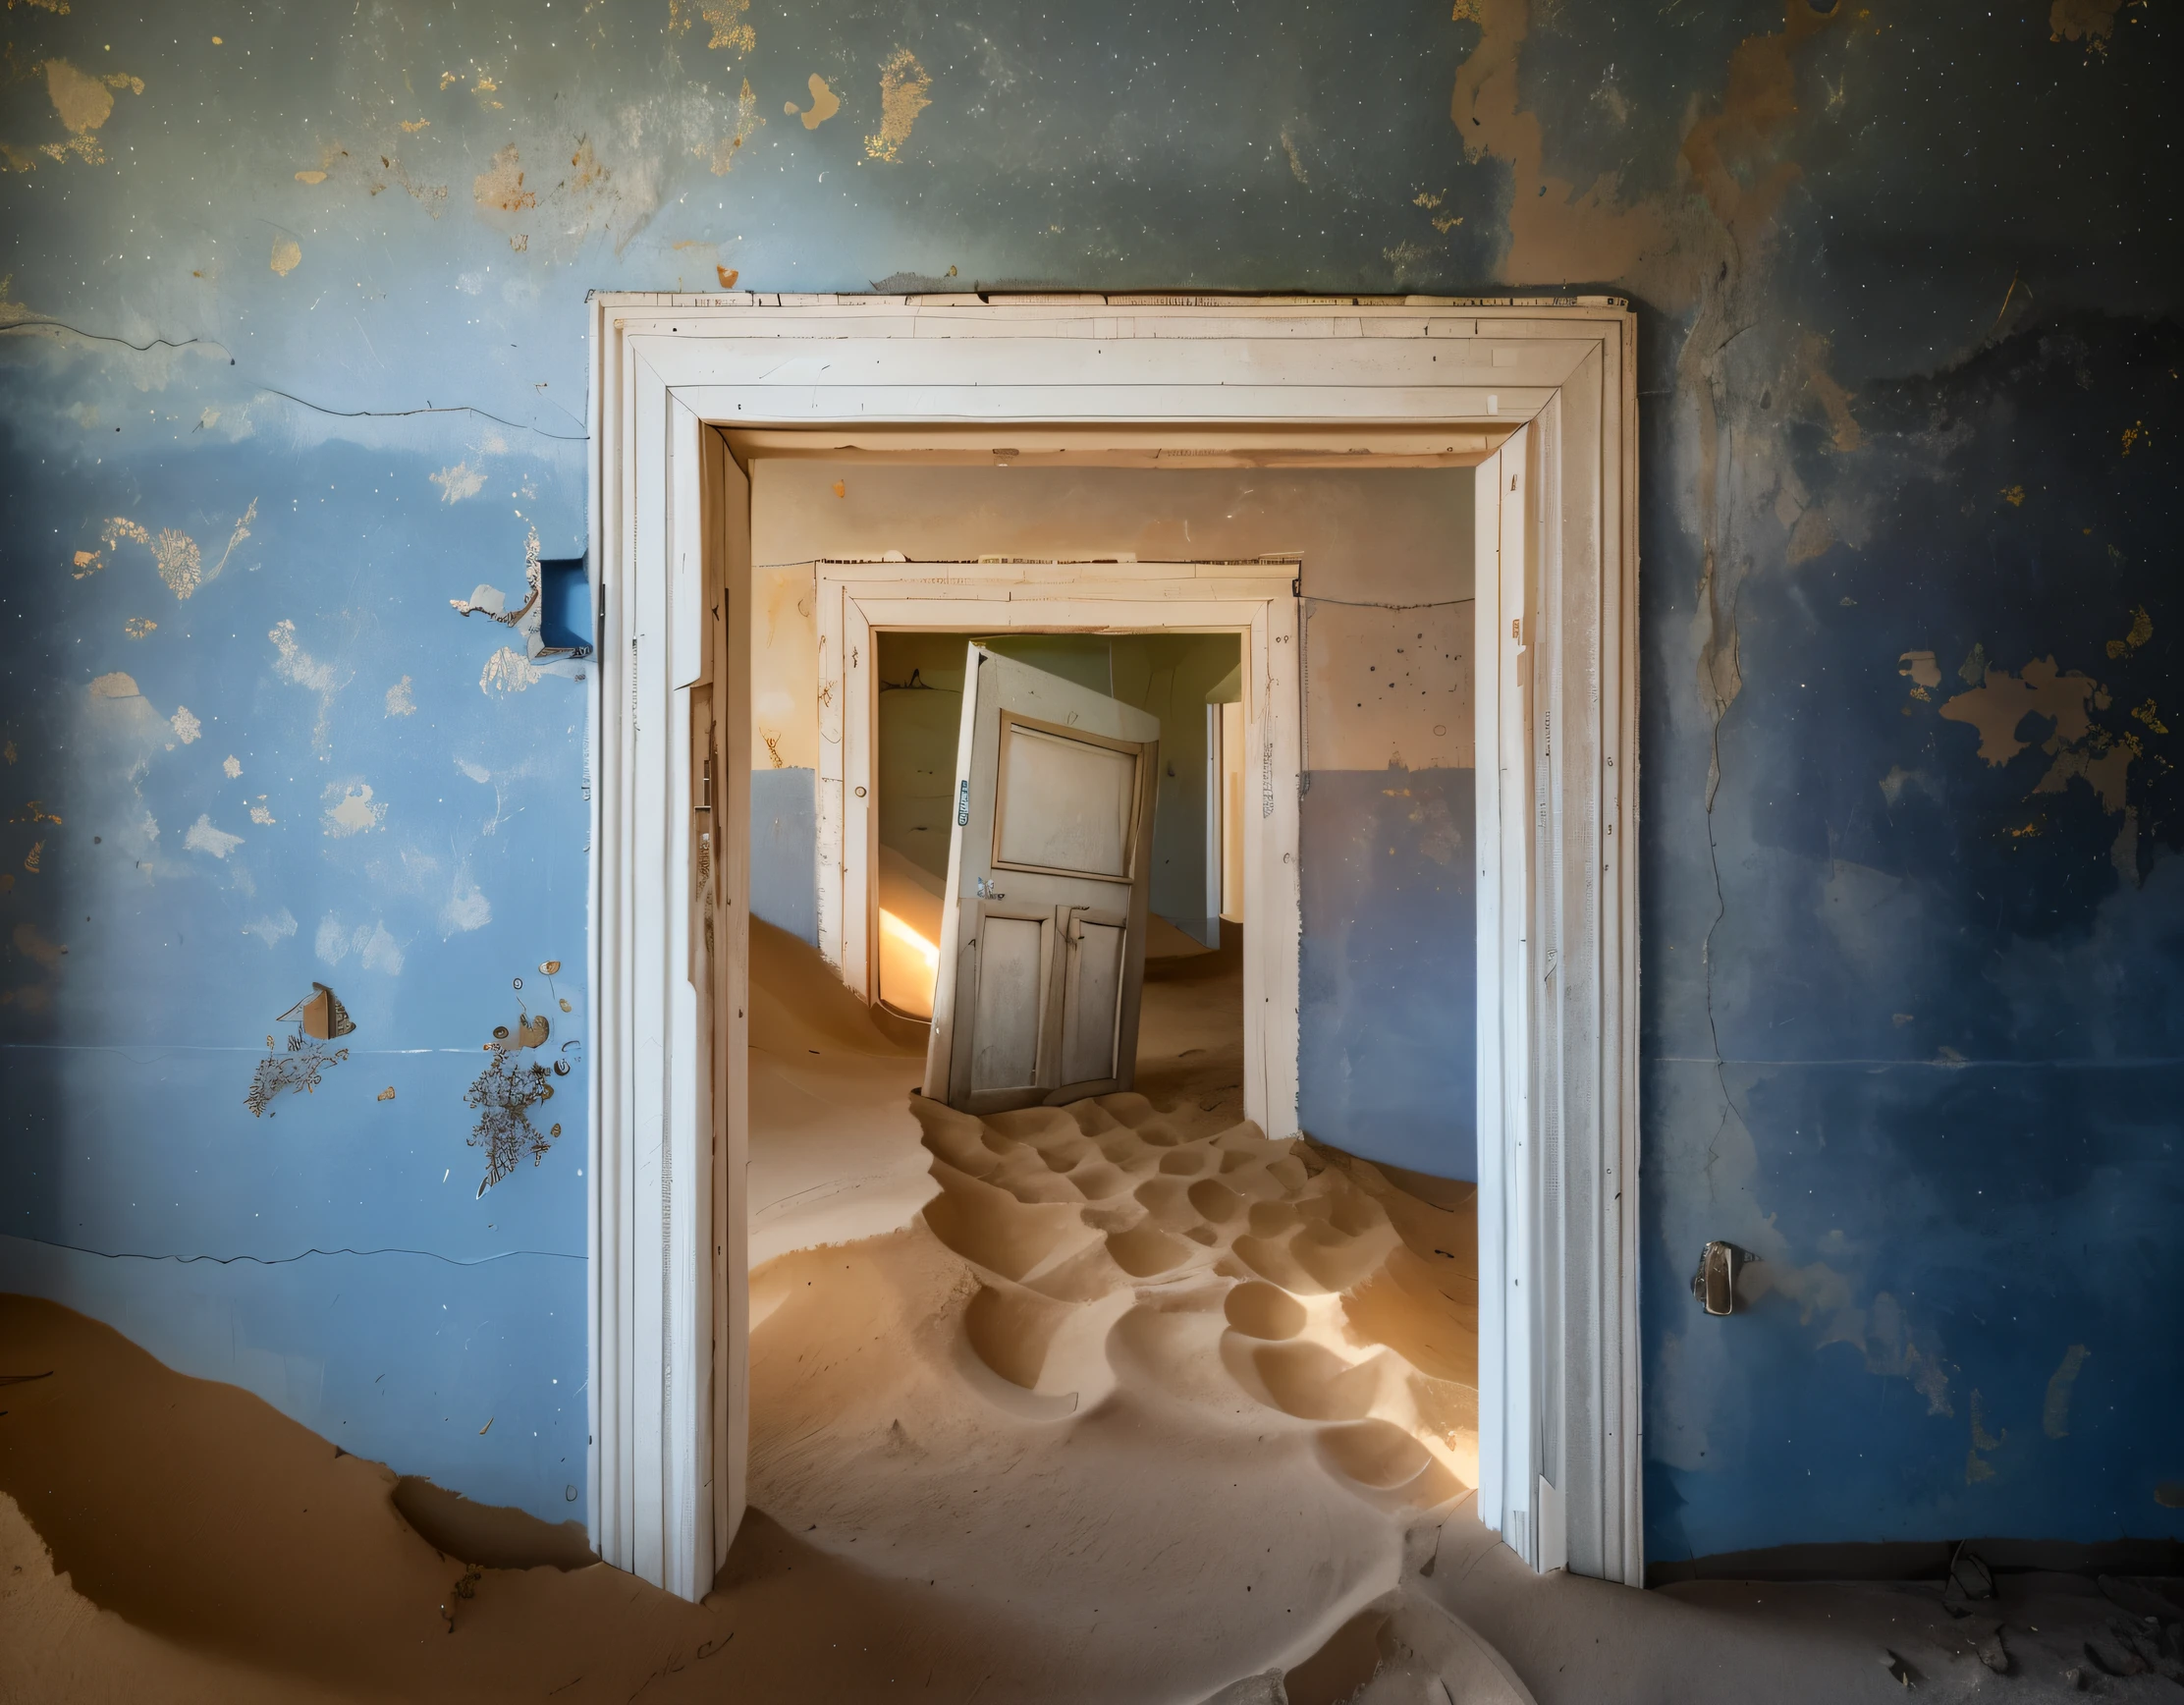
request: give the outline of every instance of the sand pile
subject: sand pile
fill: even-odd
[[[45,1373],[0,1396],[0,1698],[741,1700],[953,1700],[1195,1705],[1245,1678],[1249,1697],[1321,1705],[1348,1697],[1380,1662],[1409,1528],[1458,1496],[1474,1473],[1471,1218],[1467,1204],[1429,1205],[1366,1165],[1265,1136],[1240,1120],[1240,997],[1234,952],[1189,956],[1148,981],[1141,1093],[979,1120],[912,1097],[918,1054],[881,1030],[806,948],[764,929],[753,940],[751,1196],[760,1260],[753,1273],[752,1509],[712,1596],[686,1606],[607,1568],[490,1567],[567,1555],[567,1537],[509,1511],[454,1519],[388,1468],[348,1456],[241,1390],[176,1375],[107,1329],[48,1302],[0,1298],[0,1373]]]
[[[750,1257],[753,1267],[787,1250],[892,1231],[911,1221],[934,1191],[916,1122],[906,1109],[923,1069],[923,1042],[893,1037],[876,1026],[870,1009],[846,989],[816,952],[786,932],[754,920],[751,928],[749,1008],[749,1164]]]
[[[996,1654],[985,1699],[1197,1701],[1241,1675],[1302,1663],[1358,1609],[1396,1584],[1405,1527],[1465,1490],[1475,1462],[1475,1409],[1459,1305],[1432,1283],[1431,1261],[1467,1274],[1465,1216],[1414,1204],[1429,1253],[1415,1252],[1364,1179],[1240,1125],[1197,1135],[1138,1095],[977,1119],[919,1102],[939,1192],[915,1225],[889,1237],[782,1256],[753,1273],[752,1501],[808,1543],[894,1579],[921,1580],[1042,1631],[1023,1651]]]
[[[1157,962],[1146,983],[1139,1093],[978,1118],[898,1091],[860,1127],[904,1145],[885,1165],[898,1178],[914,1155],[927,1199],[890,1234],[797,1249],[753,1265],[752,1503],[806,1546],[1025,1631],[987,1650],[979,1699],[1196,1703],[1241,1677],[1304,1665],[1353,1615],[1397,1583],[1405,1528],[1461,1494],[1476,1474],[1474,1261],[1468,1199],[1431,1206],[1368,1165],[1265,1135],[1241,1119],[1241,993],[1237,943]],[[818,983],[777,1009],[771,1057],[817,1062],[854,1041],[867,1059],[878,1049]],[[825,1169],[823,1128],[763,1124],[753,1107],[752,1167]],[[1300,1700],[1344,1698],[1372,1670],[1372,1655],[1332,1658],[1332,1680],[1302,1677]],[[814,1204],[795,1221],[811,1241],[840,1226]],[[769,944],[786,970],[804,950]]]
[[[1820,1705],[1920,1689],[1936,1698],[2154,1695],[2184,1633],[2171,1598],[2142,1584],[2046,1575],[1999,1578],[1993,1599],[1951,1606],[1936,1584],[1695,1584],[1650,1595],[1564,1575],[1536,1578],[1451,1496],[1472,1475],[1473,1220],[1463,1194],[1258,1132],[1240,1121],[1240,1029],[1232,955],[1195,956],[1149,978],[1139,1095],[978,1120],[909,1099],[915,1056],[882,1033],[801,947],[759,942],[753,1012],[753,1192],[779,1239],[837,1239],[776,1255],[754,1274],[753,1506],[711,1596],[688,1606],[603,1566],[572,1567],[570,1536],[515,1512],[464,1508],[286,1419],[246,1391],[174,1373],[110,1330],[48,1301],[0,1299],[0,1701],[682,1701],[1122,1705],[1528,1705],[1667,1700]]]

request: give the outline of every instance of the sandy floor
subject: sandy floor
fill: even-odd
[[[1160,962],[1147,983],[1137,1093],[979,1119],[901,1093],[916,1055],[890,1045],[792,945],[769,936],[753,953],[765,983],[796,992],[754,1018],[753,1193],[761,1241],[753,1272],[752,1502],[804,1542],[897,1580],[922,1582],[1039,1631],[1017,1650],[995,1649],[980,1699],[1195,1701],[1245,1674],[1302,1663],[1357,1611],[1397,1583],[1405,1526],[1462,1494],[1475,1471],[1474,1317],[1468,1200],[1441,1209],[1399,1192],[1374,1169],[1268,1139],[1241,1119],[1241,974],[1233,952]],[[865,1236],[892,1210],[897,1230]]]
[[[238,1389],[176,1375],[107,1329],[48,1302],[0,1296],[0,1700],[393,1700],[1081,1701],[1119,1705],[1832,1700],[2078,1696],[2173,1698],[2184,1692],[2184,1622],[2158,1584],[2004,1576],[1997,1597],[1946,1605],[1936,1584],[1685,1587],[1652,1594],[1526,1570],[1472,1516],[1474,1306],[1468,1202],[1242,1125],[1234,962],[1212,954],[1149,980],[1139,1093],[980,1121],[909,1098],[916,1054],[879,1031],[793,943],[761,941],[753,1014],[754,1195],[752,1508],[714,1593],[693,1607],[569,1554],[568,1536],[519,1514],[463,1505],[334,1448]]]

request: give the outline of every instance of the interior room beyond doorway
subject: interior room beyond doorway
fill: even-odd
[[[976,634],[897,631],[876,634],[878,669],[875,785],[877,808],[878,1000],[896,1015],[921,1021],[931,1018],[949,853],[966,654],[972,642],[1146,711],[1160,719],[1160,747],[1153,832],[1151,910],[1145,955],[1152,964],[1221,950],[1223,917],[1240,923],[1240,744],[1241,645],[1235,632]],[[1224,747],[1224,715],[1231,732]]]
[[[751,1531],[783,1530],[919,1587],[944,1620],[1005,1603],[1029,1626],[1135,1629],[1090,1676],[1066,1674],[1041,1639],[1010,1655],[1020,1697],[1188,1697],[1279,1661],[1298,1698],[1339,1697],[1338,1630],[1392,1575],[1407,1525],[1477,1479],[1476,1237],[1472,1207],[1469,803],[1470,470],[1073,469],[757,459],[752,466]],[[947,893],[966,663],[972,642],[1159,717],[1151,891],[1134,1085],[1126,1092],[976,1115],[910,1092],[923,1063]],[[1279,1126],[1245,1108],[1245,929],[1267,923],[1241,893],[1245,834],[1287,886],[1290,1001],[1306,1003]],[[1286,622],[1281,643],[1219,612],[1169,628],[1121,587],[1203,572],[1262,580]],[[1271,679],[1291,721],[1283,769],[1261,747]],[[1044,627],[1025,605],[1064,604],[1076,584],[1114,602]],[[871,935],[839,922],[854,891],[871,895]],[[1010,574],[1058,582],[994,591]],[[1299,1102],[1299,1058],[1317,1074]]]

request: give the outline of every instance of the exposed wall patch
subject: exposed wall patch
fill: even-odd
[[[516,1025],[498,1024],[483,1048],[492,1058],[465,1092],[464,1102],[480,1114],[465,1144],[485,1150],[486,1170],[477,1191],[479,1196],[512,1174],[527,1152],[535,1166],[543,1160],[562,1131],[559,1123],[542,1134],[529,1120],[529,1111],[554,1097],[556,1076],[566,1076],[572,1069],[566,1051],[578,1045],[570,1041],[550,1066],[539,1059],[521,1060],[519,1056],[543,1048],[553,1029],[546,1014],[531,1015],[520,999],[521,977],[512,980],[520,1005]]]
[[[810,132],[840,111],[841,101],[823,78],[815,73],[808,78],[807,85],[811,104],[800,111],[793,101],[785,102],[785,116],[799,117],[804,129]]]
[[[1941,719],[1969,724],[1980,732],[1979,756],[1990,765],[2002,766],[2026,749],[2028,742],[2018,738],[2017,730],[2027,715],[2038,714],[2053,723],[2053,741],[2066,744],[2084,740],[2090,731],[2089,708],[2105,708],[2109,697],[2097,682],[2077,671],[2061,672],[2052,657],[2028,661],[2020,675],[1990,668],[1981,686],[1950,697],[1940,708]],[[1922,685],[1938,686],[1938,671]]]
[[[2120,0],[2054,0],[2049,12],[2050,41],[2085,41],[2089,57],[2107,52]]]
[[[2051,1440],[2068,1437],[2070,1401],[2074,1383],[2091,1351],[2083,1345],[2071,1345],[2048,1383],[2043,1408],[2043,1433]]]
[[[323,751],[329,743],[330,709],[334,696],[349,683],[350,675],[316,659],[297,643],[295,623],[285,618],[268,631],[268,637],[277,649],[276,673],[284,680],[317,695],[320,711],[313,732],[313,747]]]
[[[474,468],[466,462],[461,462],[429,475],[430,482],[440,487],[443,503],[451,505],[476,495],[483,488],[485,473],[482,467]]]
[[[766,122],[756,111],[756,97],[746,77],[742,82],[736,109],[735,127],[730,135],[721,138],[711,150],[710,169],[714,175],[727,175],[733,168],[737,155],[747,140]],[[701,157],[705,157],[706,149],[701,145],[691,151]]]
[[[330,987],[314,981],[311,992],[294,1005],[275,1021],[295,1023],[284,1049],[276,1050],[273,1036],[266,1036],[267,1055],[259,1061],[244,1104],[256,1116],[269,1115],[278,1096],[292,1092],[314,1093],[325,1072],[348,1059],[349,1048],[328,1049],[323,1044],[355,1030],[355,1022]]]
[[[399,976],[406,962],[402,947],[380,921],[356,925],[353,930],[341,922],[337,915],[329,912],[319,924],[314,941],[315,956],[329,966],[337,965],[354,953],[363,968]]]
[[[478,930],[491,920],[492,911],[489,900],[473,882],[464,890],[454,895],[441,909],[440,920],[443,937]]]
[[[541,678],[540,670],[521,653],[504,645],[489,657],[479,677],[479,691],[489,694],[496,689],[504,693],[522,691]]]
[[[44,63],[48,98],[69,135],[68,140],[40,145],[38,152],[58,162],[73,154],[88,165],[104,164],[107,159],[96,134],[110,118],[114,105],[114,91],[125,89],[140,95],[145,87],[141,79],[126,74],[91,75],[83,73],[67,60],[55,58]]]
[[[184,845],[188,850],[204,852],[223,860],[243,842],[243,837],[218,830],[210,821],[208,813],[202,813],[186,833]]]
[[[864,138],[867,157],[890,162],[897,161],[902,144],[907,140],[918,115],[929,105],[930,78],[908,47],[900,47],[883,63],[881,79],[882,118],[878,132]]]
[[[494,154],[486,171],[477,175],[473,181],[474,199],[481,210],[515,212],[534,208],[537,203],[536,193],[525,187],[525,174],[517,145],[510,143]]]
[[[277,948],[280,942],[294,937],[298,931],[298,923],[292,912],[284,908],[278,911],[255,919],[244,925],[242,933],[261,939],[269,949]]]

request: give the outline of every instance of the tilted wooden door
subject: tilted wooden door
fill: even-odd
[[[1065,1102],[1131,1087],[1134,1073],[1159,744],[1159,719],[1119,700],[973,644],[968,652],[933,1024],[923,1093],[970,1113]]]

